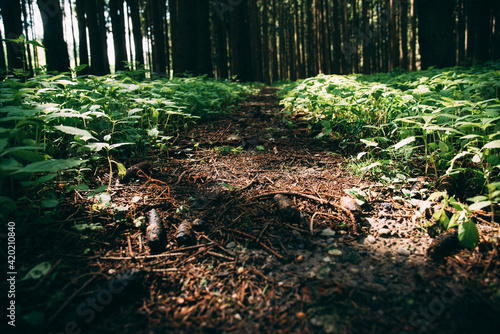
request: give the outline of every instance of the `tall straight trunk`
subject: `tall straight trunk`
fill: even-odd
[[[401,67],[404,71],[409,69],[409,61],[408,56],[409,58],[408,49],[409,51],[408,38],[408,4],[409,0],[401,0],[401,32],[400,30],[401,37]]]
[[[22,0],[21,3],[22,8],[22,12],[25,24],[24,25],[24,34],[27,40],[29,35],[28,30],[29,27],[32,23],[32,21],[28,15],[27,6],[27,2],[26,0]],[[31,51],[32,48],[30,44],[28,44],[27,43],[25,52],[27,59],[26,57],[27,65],[27,71],[29,71],[29,75],[31,78],[34,74],[33,67],[33,63]]]
[[[362,50],[363,64],[363,74],[371,74],[371,60],[370,49],[372,45],[373,41],[367,34],[371,31],[370,26],[370,19],[368,11],[368,5],[366,1],[362,1],[362,18],[363,22],[362,27],[363,30],[358,33],[362,36],[363,42],[362,46],[363,52]]]
[[[396,66],[396,60],[398,52],[396,36],[397,24],[396,15],[395,0],[389,0],[389,11],[390,15],[389,26],[388,25],[390,38],[389,43],[390,49],[388,63],[388,67],[389,71],[393,71]]]
[[[270,27],[269,20],[269,11],[270,5],[269,0],[263,0],[262,4],[263,8],[262,13],[262,27],[263,31],[262,36],[262,58],[263,64],[262,62],[263,72],[263,81],[266,83],[271,83],[270,62],[271,57],[269,43],[270,45],[269,32]]]
[[[70,15],[71,21],[70,19],[71,25],[73,48],[73,54],[75,68],[77,66],[78,52],[78,51],[75,34],[75,28],[73,19],[75,16],[71,2],[69,7],[70,9]]]
[[[124,0],[109,0],[109,14],[111,19],[113,40],[114,45],[115,63],[115,71],[121,71],[125,69],[125,64],[128,60],[127,59],[126,40],[125,35],[125,26],[123,6]]]
[[[277,17],[277,8],[276,2],[279,0],[272,0],[272,7],[271,30],[271,46],[272,50],[270,50],[271,55],[271,59],[270,64],[272,76],[271,77],[271,82],[279,80],[278,58],[277,29],[276,31]]]
[[[103,0],[86,1],[85,7],[87,18],[87,25],[89,33],[91,66],[89,72],[89,73],[95,75],[105,75],[110,73],[108,56],[107,53],[106,30],[104,18],[104,13],[99,13],[102,7],[103,10]]]
[[[145,63],[144,58],[144,53],[142,41],[143,39],[141,28],[141,20],[139,12],[139,3],[135,0],[127,0],[127,3],[130,10],[130,15],[132,23],[135,54],[135,61],[138,66],[144,66]]]
[[[220,15],[215,8],[212,12],[212,18],[214,33],[215,54],[216,54],[215,62],[216,68],[216,77],[219,78],[225,79],[229,77],[228,68],[227,35],[228,24],[227,21],[227,15]]]
[[[417,4],[417,8],[420,52],[422,61],[422,68],[425,69],[431,66],[436,66],[441,68],[455,65],[455,42],[453,34],[454,20],[454,3],[450,1],[437,2],[433,0],[416,0]]]
[[[7,64],[5,59],[5,55],[3,45],[0,44],[0,80],[2,80],[5,78],[7,70]],[[0,41],[4,40],[3,39],[2,33],[0,29]]]
[[[413,71],[417,70],[416,49],[417,30],[416,15],[416,10],[415,1],[417,0],[410,0],[411,2],[410,7],[411,5],[410,11],[411,23],[410,44],[410,70]]]
[[[491,15],[493,2],[486,0],[476,0],[471,3],[471,6],[474,10],[471,18],[472,22],[475,27],[474,44],[474,51],[473,58],[474,62],[482,62],[490,59],[490,47]]]
[[[149,0],[150,11],[152,19],[153,27],[152,25],[153,41],[152,47],[153,53],[153,69],[155,73],[161,76],[166,76],[166,57],[165,40],[163,20],[167,13],[162,11],[165,9],[162,3],[162,0]]]
[[[23,33],[21,15],[21,10],[20,1],[0,1],[0,9],[4,26],[5,36],[6,39],[18,39]],[[18,43],[12,42],[6,42],[7,52],[8,71],[12,73],[14,69],[23,69],[24,50]]]
[[[47,67],[47,71],[52,72],[50,71],[64,72],[69,71],[70,64],[69,61],[69,56],[66,42],[64,38],[62,20],[62,13],[59,1],[47,0],[36,0],[41,14],[43,24],[44,36],[44,42]]]
[[[305,41],[307,46],[306,49],[306,61],[307,67],[306,76],[309,77],[314,75],[317,73],[316,62],[315,46],[314,33],[314,27],[313,4],[313,0],[304,0],[304,6],[303,11],[305,12],[306,18],[306,27],[307,31],[305,35]]]
[[[197,75],[205,75],[212,76],[212,69],[211,46],[210,31],[209,8],[209,2],[205,0],[196,0],[197,18],[196,22],[197,30],[195,33],[194,37],[196,37],[192,42],[192,48],[196,50],[197,60],[195,71]]]
[[[492,53],[492,59],[500,59],[500,2],[496,1],[494,5],[494,18],[495,24],[493,28],[494,28],[494,32],[492,44],[493,48]]]
[[[457,15],[456,32],[457,54],[457,64],[462,65],[465,60],[465,44],[466,24],[465,5],[464,0],[457,0]]]
[[[89,65],[89,58],[88,49],[87,42],[88,44],[87,37],[87,29],[85,12],[86,12],[85,6],[86,0],[76,0],[75,7],[78,25],[79,37],[79,65],[85,65]],[[81,75],[89,74],[89,69],[88,66],[82,70],[77,74]]]
[[[343,5],[342,7],[343,15],[342,38],[342,42],[343,46],[347,46],[348,52],[344,53],[342,64],[342,74],[350,74],[350,67],[352,63],[352,59],[351,58],[352,54],[349,48],[351,47],[350,40],[350,29],[348,19],[348,10],[346,1],[342,1]]]
[[[352,53],[353,51],[353,69],[354,73],[359,73],[360,71],[359,47],[359,38],[358,40],[359,35],[353,33],[352,39],[353,48]],[[352,0],[351,4],[352,12],[352,25],[354,29],[357,29],[359,26],[358,10],[357,5],[357,0]]]
[[[296,28],[294,22],[294,14],[293,3],[290,1],[286,15],[288,20],[287,23],[287,30],[288,34],[287,39],[288,45],[287,49],[289,56],[288,60],[289,76],[290,80],[294,81],[297,79],[296,66],[296,47],[295,38]]]
[[[332,19],[334,23],[333,49],[334,58],[333,65],[333,69],[332,73],[338,74],[342,73],[341,66],[341,61],[343,56],[341,48],[342,44],[341,25],[340,2],[337,0],[333,4],[333,15]]]
[[[332,35],[331,22],[331,17],[330,2],[326,0],[323,5],[323,21],[324,33],[323,48],[324,70],[326,74],[332,74],[332,59],[331,44],[332,38],[331,33]]]

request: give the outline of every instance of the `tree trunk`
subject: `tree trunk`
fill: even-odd
[[[7,1],[1,1],[0,6],[6,39],[17,39],[23,34],[22,27],[20,2],[11,0]],[[24,57],[23,52],[24,52],[23,48],[20,44],[13,42],[6,42],[7,52],[8,71],[12,73],[14,69],[23,69],[23,61]]]
[[[103,0],[93,0],[91,1],[86,1],[85,7],[87,18],[87,25],[89,33],[91,66],[90,67],[89,73],[95,75],[105,75],[110,73],[108,56],[107,53],[106,31],[104,17],[104,13],[98,13],[103,7]]]
[[[69,56],[67,45],[64,39],[62,20],[62,13],[59,1],[47,0],[37,0],[37,2],[42,18],[44,33],[44,39],[43,43],[45,47],[45,51],[47,67],[47,71],[68,72],[70,67]]]
[[[143,38],[141,28],[141,20],[139,12],[139,6],[137,0],[126,0],[130,10],[130,15],[132,23],[135,54],[135,58],[136,66],[140,67],[145,65],[144,56],[144,51],[142,41]]]
[[[89,65],[89,58],[87,42],[87,33],[85,11],[86,13],[85,4],[86,0],[76,0],[75,8],[77,17],[78,24],[79,38],[79,64],[82,65],[84,64]],[[78,74],[80,75],[84,75],[89,73],[88,65],[85,69],[81,70]]]
[[[205,75],[212,76],[212,72],[211,43],[210,28],[209,5],[209,1],[205,0],[196,0],[195,8],[197,8],[196,17],[197,15],[196,24],[196,31],[195,31],[191,41],[191,47],[195,52],[197,59],[196,66],[193,70],[196,75]]]
[[[164,26],[163,21],[166,16],[166,11],[164,12],[162,11],[166,8],[162,5],[162,0],[149,0],[149,7],[152,18],[152,22],[153,24],[152,29],[153,41],[152,39],[153,62],[153,69],[155,73],[161,76],[165,76],[167,67],[166,62],[166,52],[165,43]]]
[[[409,70],[409,56],[408,52],[409,48],[408,41],[408,0],[402,0],[400,4],[401,4],[401,33],[400,31],[401,37],[401,57],[402,55],[401,64],[401,68],[404,70]]]
[[[359,35],[362,36],[363,42],[363,49],[362,53],[363,57],[363,73],[368,74],[372,73],[371,68],[371,58],[370,49],[373,43],[373,39],[368,34],[373,30],[370,27],[369,19],[370,19],[368,11],[368,5],[366,1],[362,1],[362,18],[363,22],[362,29],[364,30],[359,31]]]
[[[410,46],[410,70],[413,71],[417,70],[416,51],[416,37],[417,39],[416,26],[417,26],[416,19],[417,14],[416,13],[415,0],[410,0],[411,2],[410,6],[411,6],[410,12],[411,22]]]
[[[7,65],[5,59],[5,55],[3,45],[0,44],[0,80],[3,80],[6,76],[7,69]],[[3,39],[2,33],[0,29],[0,41],[4,40]]]
[[[436,66],[440,68],[447,67],[455,65],[455,42],[453,34],[454,22],[454,2],[450,1],[420,0],[415,0],[417,9],[420,51],[422,64],[422,68],[426,69],[431,66]]]
[[[115,72],[124,70],[127,60],[126,40],[125,35],[125,27],[123,5],[123,0],[109,0],[109,14],[111,19],[113,39],[114,46],[115,62]]]
[[[25,53],[27,58],[26,59],[26,68],[29,73],[29,77],[33,77],[34,73],[33,66],[33,61],[31,53],[32,46],[30,44],[26,44],[26,48]],[[27,0],[22,0],[21,2],[23,18],[24,18],[24,22],[29,22],[31,21],[28,15],[28,12],[26,8],[27,4]],[[27,40],[29,37],[28,28],[29,24],[25,24],[24,27],[24,34]]]

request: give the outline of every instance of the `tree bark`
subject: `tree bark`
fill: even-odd
[[[126,40],[125,35],[125,26],[123,6],[123,0],[109,0],[109,14],[111,19],[113,40],[114,45],[115,63],[115,71],[121,71],[125,69],[125,64],[128,60],[127,59]]]
[[[59,1],[47,0],[37,0],[37,2],[42,18],[44,33],[44,39],[43,43],[45,47],[45,51],[47,67],[47,71],[68,72],[70,66],[69,59],[69,55],[66,41],[64,39],[62,17],[62,13]]]
[[[85,13],[85,0],[76,0],[75,8],[77,17],[78,24],[79,38],[79,64],[82,65],[89,65],[89,58],[88,49],[87,42],[88,44],[87,37],[87,29]],[[89,74],[89,69],[88,66],[77,74],[81,75]]]
[[[415,0],[417,9],[420,51],[422,64],[422,68],[426,69],[431,66],[436,66],[440,68],[447,67],[455,65],[455,41],[453,33],[454,23],[454,1]]]
[[[137,68],[145,65],[143,44],[142,43],[143,37],[141,29],[141,20],[139,12],[139,6],[137,0],[126,0],[129,7],[133,30],[133,35],[135,54],[135,60]]]
[[[5,36],[6,39],[18,39],[23,34],[22,27],[20,1],[0,1],[0,9],[4,26]],[[22,46],[14,42],[5,42],[7,49],[7,55],[8,71],[12,73],[14,69],[23,69],[24,50]]]
[[[91,66],[90,67],[89,73],[95,75],[105,75],[110,73],[108,56],[107,53],[106,30],[104,18],[103,5],[103,0],[93,0],[89,1],[86,1],[85,7],[87,18],[87,25],[89,33]]]

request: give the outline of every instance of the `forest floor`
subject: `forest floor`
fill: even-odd
[[[149,161],[152,167],[129,183],[111,182],[111,202],[96,206],[84,193],[76,190],[69,194],[59,213],[60,219],[49,232],[38,232],[35,225],[32,233],[39,233],[38,240],[20,255],[28,268],[46,260],[53,265],[51,271],[37,281],[29,280],[18,283],[18,301],[26,315],[46,304],[45,330],[54,333],[142,333],[497,333],[500,326],[499,226],[479,220],[480,244],[473,250],[459,249],[443,239],[444,246],[435,249],[437,262],[426,255],[432,240],[418,225],[416,202],[395,200],[391,188],[379,182],[355,176],[345,167],[354,150],[314,138],[305,125],[290,128],[284,123],[273,88],[265,88],[228,117],[197,125],[176,137],[171,150],[146,152],[125,165]],[[145,229],[133,224],[148,216],[154,208],[163,222],[166,236],[164,249],[154,255],[148,246]],[[278,193],[288,196],[302,215],[299,220],[281,213],[273,197]],[[360,207],[342,200],[353,187],[367,192],[367,202]],[[109,183],[109,165],[96,165],[93,176],[96,186]],[[77,224],[95,228],[78,232],[72,227]],[[178,230],[179,226],[188,227],[184,221],[190,222],[193,229]]]

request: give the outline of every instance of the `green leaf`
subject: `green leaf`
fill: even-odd
[[[15,211],[17,208],[16,204],[11,198],[3,196],[0,196],[0,217],[6,218],[11,212]]]
[[[27,41],[27,44],[30,44],[41,48],[45,48],[41,43],[35,40],[34,40]]]
[[[22,319],[33,328],[40,328],[40,326],[43,326],[45,319],[45,315],[43,312],[34,310],[22,316]]]
[[[458,231],[458,238],[462,247],[470,248],[474,248],[479,240],[479,233],[477,227],[471,219],[469,219],[459,226]]]
[[[52,266],[49,262],[43,262],[41,263],[40,263],[34,267],[20,280],[18,281],[22,281],[32,279],[38,279],[42,277],[47,274],[50,270]]]
[[[53,172],[61,170],[67,169],[78,166],[88,160],[82,160],[60,159],[54,159],[52,160],[47,160],[33,163],[26,166],[12,173],[12,174],[21,173],[30,173]]]
[[[489,201],[485,201],[477,202],[469,206],[469,210],[473,211],[477,210],[481,210],[483,208],[488,206],[492,204],[492,202],[488,200]]]
[[[91,135],[87,130],[80,129],[75,127],[59,125],[60,126],[54,126],[54,128],[65,133],[77,136],[80,136],[82,140],[86,141],[90,139],[97,139]]]
[[[489,149],[496,148],[500,148],[500,140],[497,140],[490,142],[483,146],[483,149]]]
[[[441,209],[435,212],[432,216],[436,221],[446,229],[447,229],[449,224],[450,220],[446,214],[446,213],[443,207]]]
[[[416,138],[413,136],[406,138],[402,140],[393,146],[395,150],[396,149],[397,150],[404,146],[405,146],[410,143],[414,141],[415,141]]]

